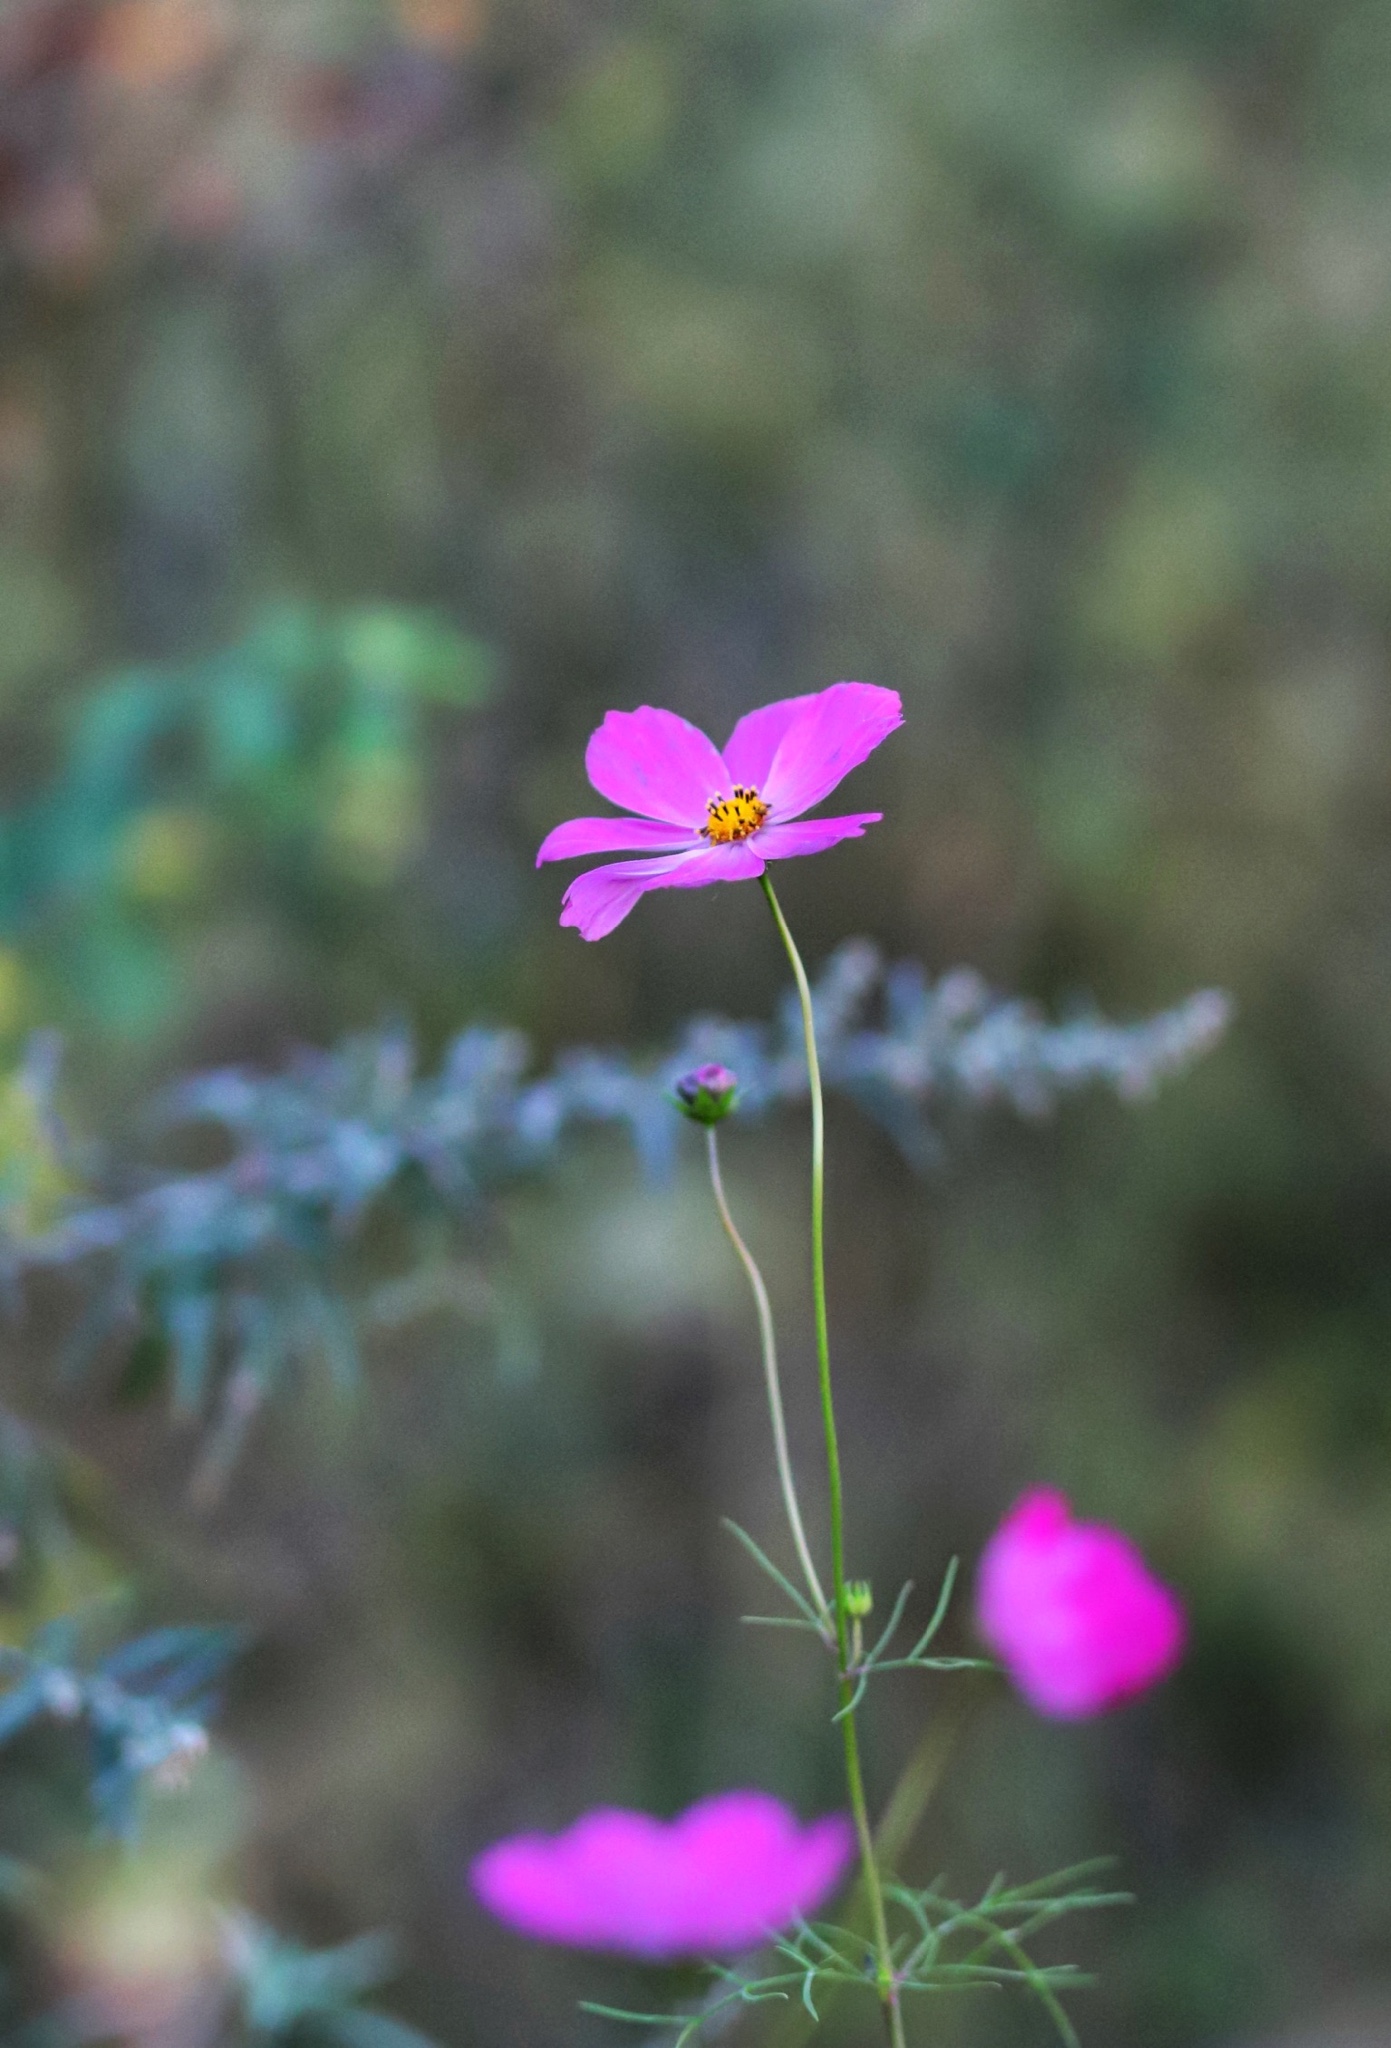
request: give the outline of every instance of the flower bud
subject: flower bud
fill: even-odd
[[[861,1620],[869,1617],[873,1609],[873,1601],[871,1585],[868,1581],[851,1581],[846,1584],[845,1594],[847,1615],[852,1619]]]
[[[674,1095],[677,1105],[687,1117],[706,1126],[712,1126],[728,1115],[734,1107],[738,1089],[738,1078],[732,1071],[718,1063],[707,1063],[681,1076],[674,1084]]]

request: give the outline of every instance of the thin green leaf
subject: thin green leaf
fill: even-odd
[[[969,1657],[943,1656],[915,1658],[910,1660],[910,1668],[942,1672],[973,1671],[998,1672],[1000,1667],[991,1659]]]
[[[627,2024],[662,2027],[678,2025],[684,2017],[680,2015],[641,2013],[606,2006],[592,2001],[581,2000],[578,2009],[588,2014]]]
[[[1064,1885],[1070,1885],[1087,1876],[1116,1868],[1120,1859],[1109,1855],[1088,1859],[1035,1880],[1010,1888],[1008,1896],[1014,1899],[1028,1899],[1043,1891],[1054,1892]]]
[[[874,1666],[887,1648],[901,1621],[908,1601],[914,1589],[914,1582],[908,1579],[902,1588],[891,1611],[889,1619],[877,1641],[863,1661],[863,1667]]]
[[[910,1660],[916,1659],[923,1653],[934,1639],[946,1616],[959,1570],[960,1559],[954,1555],[946,1570],[935,1608],[926,1629],[909,1654]]]
[[[1014,1958],[1018,1974],[1045,2006],[1067,2048],[1080,2048],[1075,2031],[1053,1992],[1046,1972],[1039,1969],[1011,1934],[991,1921],[985,1912],[965,1910],[960,1915],[963,1922],[981,1927],[986,1936],[985,1946],[1000,1945]],[[986,1897],[1000,1880],[995,1879],[987,1890]]]
[[[868,1684],[869,1672],[867,1668],[861,1667],[856,1684],[851,1696],[832,1716],[832,1725],[837,1724],[854,1714],[863,1699]]]
[[[839,1960],[839,1953],[829,1939],[812,1923],[803,1920],[798,1923],[798,1944],[805,1942],[819,1948],[824,1958]],[[797,1955],[797,1945],[789,1945],[779,1942],[778,1947],[791,1955]],[[832,1930],[839,1935],[848,1936],[849,1931],[836,1927]]]
[[[823,1633],[820,1619],[805,1597],[766,1555],[751,1535],[729,1517],[722,1517],[722,1525],[740,1542],[751,1557],[786,1595],[803,1616],[809,1621],[819,1634]]]

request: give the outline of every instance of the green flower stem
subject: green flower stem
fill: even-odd
[[[962,1725],[959,1715],[930,1723],[895,1786],[873,1838],[881,1877],[893,1874],[937,1789]],[[769,2048],[800,2048],[818,2025],[801,2001],[789,2001],[769,2033]],[[845,1923],[853,1932],[863,1933],[866,1923],[866,1900],[861,1892]],[[817,2010],[822,2020],[844,1987],[832,1985],[818,1988]]]
[[[831,1612],[812,1559],[800,1511],[787,1440],[771,1305],[762,1274],[732,1218],[723,1186],[715,1125],[705,1126],[711,1182],[717,1209],[726,1233],[744,1269],[754,1296],[760,1332],[763,1365],[781,1490],[795,1548],[817,1614],[830,1634]]]
[[[860,1853],[864,1889],[869,1909],[876,1961],[876,1980],[890,2048],[905,2048],[901,2010],[887,1926],[882,1884],[868,1815],[854,1710],[844,1550],[842,1481],[830,1368],[824,1258],[824,1107],[811,992],[802,960],[766,871],[759,879],[792,967],[802,1013],[812,1112],[812,1162],[811,1215],[813,1294],[819,1385],[827,1458],[835,1619],[842,1734],[849,1796]]]

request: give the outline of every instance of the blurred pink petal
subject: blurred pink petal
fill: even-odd
[[[711,741],[692,724],[670,711],[643,706],[630,713],[610,711],[590,739],[586,753],[586,770],[592,786],[609,800],[643,816],[688,826],[697,831],[706,821],[708,800],[728,783],[725,764]]]
[[[781,1802],[757,1791],[735,1791],[703,1800],[669,1823],[621,1809],[598,1809],[557,1836],[523,1835],[494,1844],[475,1860],[470,1875],[476,1894],[497,1917],[522,1933],[562,1944],[620,1952],[653,1961],[737,1952],[755,1945],[817,1909],[838,1882],[854,1851],[853,1831],[847,1817],[832,1815],[803,1827]]]
[[[862,682],[841,682],[815,695],[788,725],[760,789],[778,820],[796,817],[822,800],[894,730],[904,721],[898,692]]]
[[[1137,1546],[1122,1533],[1105,1525],[1073,1522],[1066,1498],[1041,1487],[1026,1494],[1001,1524],[982,1555],[977,1584],[977,1613],[980,1632],[1027,1700],[1042,1714],[1069,1719],[1089,1717],[1132,1698],[1168,1674],[1180,1660],[1186,1637],[1186,1619],[1179,1599],[1150,1573]]]
[[[620,851],[667,852],[702,849],[705,843],[693,829],[656,820],[622,817],[572,819],[554,828],[542,843],[536,857],[537,866],[549,861]]]
[[[882,813],[841,815],[831,818],[793,821],[783,824],[771,823],[757,837],[758,852],[765,860],[796,857],[820,852],[848,838],[862,836],[865,825],[881,821]]]
[[[736,724],[722,752],[731,783],[761,787],[766,780],[775,753],[790,724],[807,706],[815,703],[818,692],[775,701],[743,716]]]
[[[714,882],[754,879],[763,871],[764,861],[744,842],[698,848],[647,861],[619,863],[588,871],[574,879],[566,890],[560,924],[578,928],[583,938],[593,941],[609,934],[629,913],[641,896],[651,890],[666,887],[698,888]]]

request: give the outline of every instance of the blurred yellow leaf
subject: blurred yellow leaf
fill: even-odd
[[[372,885],[392,882],[419,847],[423,832],[421,777],[416,763],[402,755],[383,750],[348,759],[342,764],[327,808],[326,835],[331,864],[349,879]]]
[[[21,1237],[40,1234],[51,1226],[62,1202],[72,1191],[72,1183],[59,1152],[56,1131],[46,1106],[37,1095],[29,1070],[22,1065],[0,1081],[0,1217],[10,1234]]]
[[[122,837],[116,856],[117,871],[128,893],[139,901],[164,903],[184,900],[196,892],[207,872],[211,848],[208,822],[198,811],[176,806],[164,806],[143,811],[129,823]]]

